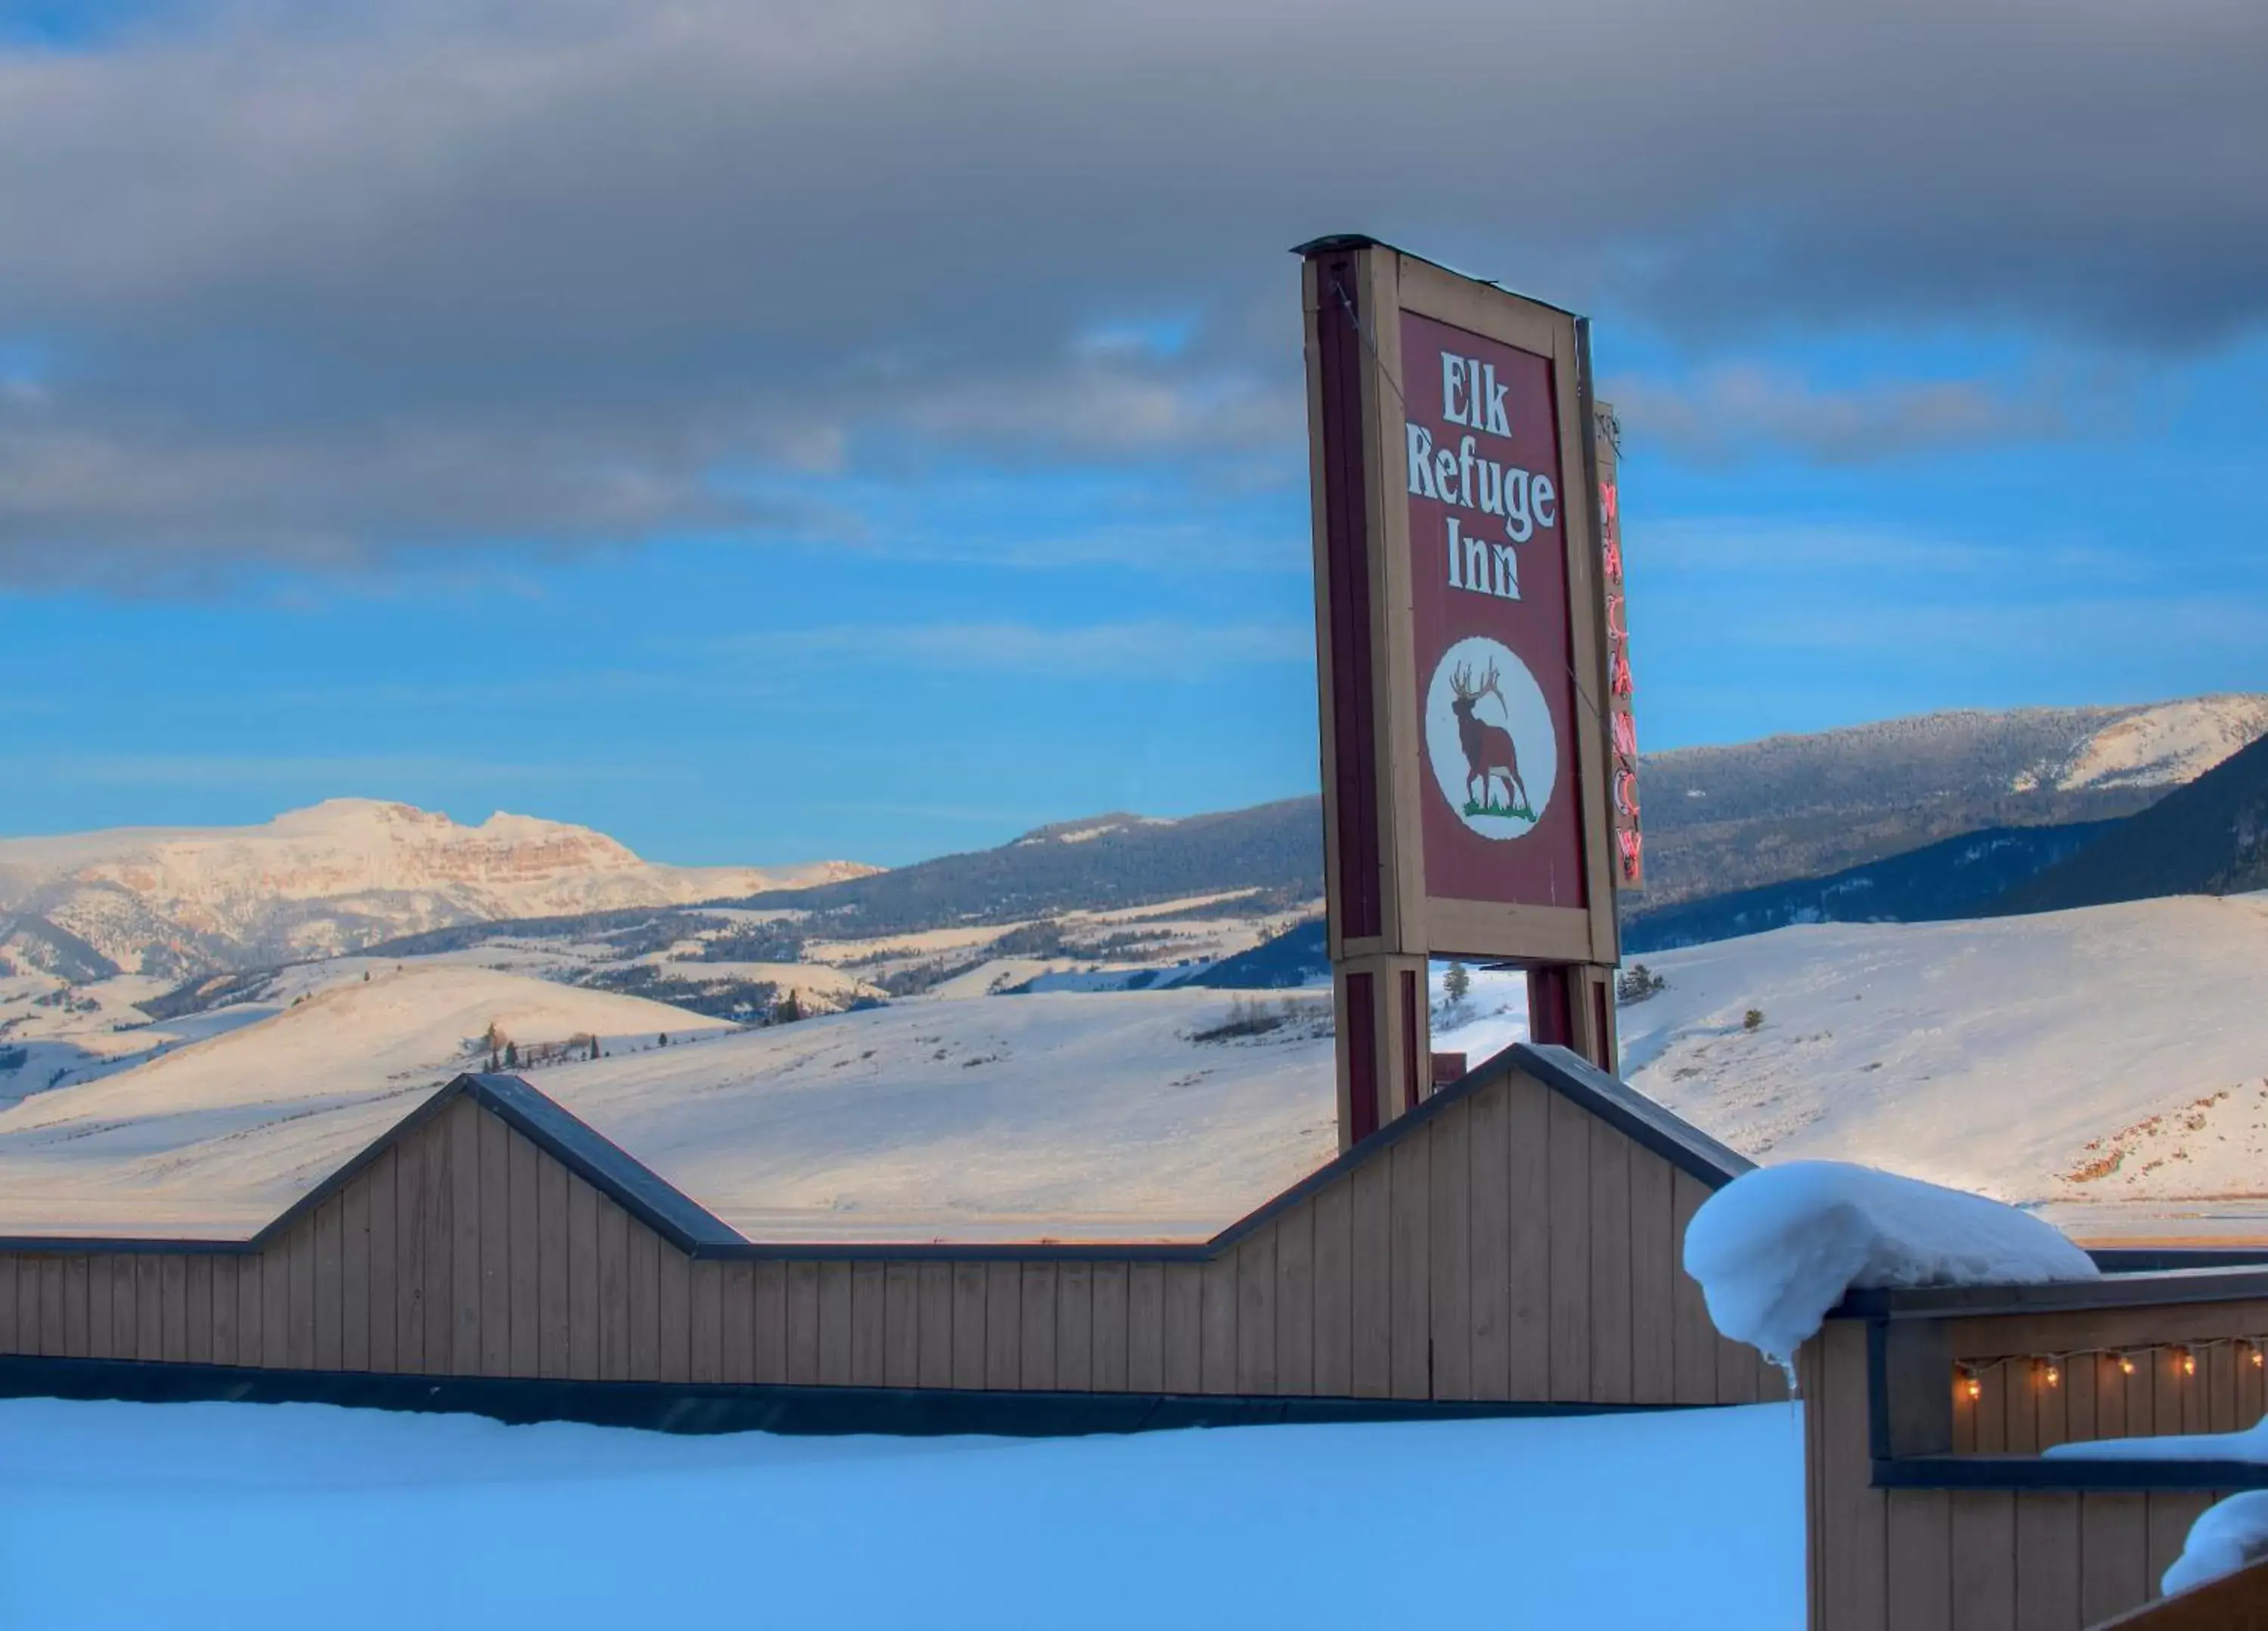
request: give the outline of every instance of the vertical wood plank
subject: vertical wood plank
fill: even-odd
[[[2146,1495],[2146,1576],[2154,1591],[2165,1571],[2183,1552],[2191,1526],[2216,1497],[2209,1494],[2154,1491]]]
[[[568,1376],[574,1379],[597,1379],[600,1376],[600,1197],[596,1189],[578,1178],[567,1183],[567,1267]]]
[[[2072,1493],[2029,1491],[2018,1495],[2016,1512],[2017,1624],[2021,1631],[2084,1631],[2080,1615],[2080,1497]]]
[[[2083,1622],[2091,1626],[2139,1605],[2154,1594],[2155,1581],[2147,1575],[2146,1498],[2141,1494],[2088,1492],[2080,1495],[2080,1610]]]
[[[343,1304],[342,1283],[342,1201],[336,1194],[317,1206],[313,1219],[313,1253],[302,1275],[300,1257],[294,1255],[294,1301],[304,1289],[309,1294],[313,1309],[312,1356],[314,1368],[328,1370],[339,1369],[342,1348]],[[300,1322],[295,1311],[295,1326]]]
[[[782,1260],[765,1260],[755,1264],[754,1291],[754,1350],[756,1383],[775,1384],[785,1381],[787,1370],[787,1264]]]
[[[986,1386],[987,1296],[989,1279],[985,1263],[963,1260],[952,1264],[953,1289],[951,1385],[960,1389],[977,1389]]]
[[[1590,1234],[1591,1147],[1592,1117],[1575,1104],[1555,1093],[1550,1095],[1548,1116],[1550,1156],[1550,1397],[1556,1400],[1586,1400],[1593,1385]]]
[[[2012,1631],[2015,1624],[2015,1498],[2007,1492],[1957,1491],[1951,1495],[1954,1594],[1952,1631]]]
[[[396,1366],[406,1374],[423,1371],[426,1349],[428,1210],[425,1196],[424,1140],[415,1133],[399,1142],[393,1151],[394,1184],[394,1337]]]
[[[1094,1390],[1092,1264],[1081,1261],[1065,1261],[1057,1266],[1056,1289],[1056,1385],[1065,1390],[1083,1392]]]
[[[534,1377],[542,1374],[541,1307],[543,1231],[541,1216],[541,1153],[532,1141],[507,1126],[508,1204],[507,1295],[508,1308],[508,1373],[516,1377]]]
[[[340,1366],[347,1370],[365,1371],[370,1369],[372,1297],[370,1203],[373,1168],[368,1168],[347,1186],[340,1196],[341,1257],[340,1270],[341,1341]]]
[[[1453,1103],[1436,1115],[1430,1131],[1429,1209],[1427,1260],[1429,1268],[1428,1326],[1431,1355],[1430,1397],[1464,1400],[1474,1397],[1471,1209],[1471,1121],[1469,1104]]]
[[[1021,1329],[1019,1385],[1027,1391],[1050,1390],[1057,1387],[1058,1274],[1053,1263],[1027,1263],[1023,1265],[1020,1285]]]
[[[1238,1286],[1236,1253],[1233,1250],[1213,1255],[1200,1265],[1200,1341],[1198,1388],[1207,1393],[1227,1393],[1236,1391]]]
[[[264,1260],[261,1254],[247,1254],[238,1260],[236,1273],[238,1307],[237,1337],[239,1365],[259,1366],[263,1363],[263,1279]],[[122,1262],[120,1278],[125,1280]]]
[[[1886,1492],[1888,1545],[1886,1631],[1942,1631],[1951,1620],[1951,1519],[1949,1498],[1944,1491],[1895,1490]]]
[[[1647,1150],[1633,1149],[1629,1157],[1631,1238],[1631,1397],[1637,1403],[1670,1403],[1675,1400],[1674,1331],[1675,1317],[1675,1288],[1680,1242],[1673,1215],[1674,1168],[1665,1160]]]
[[[453,1305],[452,1311],[450,1362],[456,1375],[482,1374],[482,1256],[483,1216],[482,1204],[481,1124],[484,1115],[469,1098],[460,1096],[446,1112],[453,1237],[451,1246]]]
[[[62,1257],[51,1254],[38,1260],[40,1289],[38,1318],[40,1329],[36,1351],[46,1356],[66,1356],[68,1343],[68,1271]]]
[[[134,1266],[131,1257],[121,1256],[113,1260],[110,1282],[112,1350],[118,1358],[135,1358],[138,1352],[136,1322],[137,1295]],[[0,1257],[0,1300],[10,1297],[11,1282],[7,1271],[7,1260]],[[7,1344],[0,1341],[0,1351],[11,1351]]]
[[[1123,1392],[1130,1388],[1130,1264],[1123,1261],[1096,1263],[1093,1272],[1093,1385],[1097,1392]]]
[[[882,1381],[886,1386],[911,1387],[922,1385],[921,1351],[921,1317],[922,1308],[920,1266],[911,1262],[893,1261],[887,1265],[884,1279],[883,1347]]]
[[[1280,1215],[1274,1230],[1277,1276],[1274,1358],[1276,1387],[1286,1395],[1307,1395],[1314,1392],[1314,1202],[1303,1201]]]
[[[1599,1123],[1590,1128],[1590,1273],[1592,1398],[1599,1402],[1628,1403],[1632,1399],[1633,1378],[1631,1159],[1631,1141],[1614,1128]],[[1743,1364],[1753,1358],[1744,1353]]]
[[[89,1356],[99,1358],[121,1358],[128,1356],[118,1348],[113,1328],[114,1289],[114,1265],[121,1260],[116,1255],[106,1253],[88,1258],[87,1310],[87,1338]]]
[[[1162,1357],[1162,1389],[1169,1393],[1195,1393],[1202,1390],[1202,1330],[1203,1267],[1195,1263],[1170,1262],[1163,1265]]]
[[[211,1314],[213,1360],[216,1363],[232,1366],[241,1363],[238,1341],[239,1290],[236,1278],[239,1259],[235,1254],[217,1255],[212,1260],[212,1285]]]
[[[1672,1176],[1673,1225],[1676,1255],[1673,1290],[1673,1400],[1682,1404],[1711,1403],[1716,1400],[1716,1355],[1719,1339],[1699,1283],[1684,1271],[1683,1258],[1685,1234],[1694,1215],[1711,1192],[1700,1180],[1681,1171]]]
[[[1165,1315],[1164,1264],[1154,1262],[1133,1262],[1128,1267],[1128,1343],[1127,1388],[1141,1393],[1164,1391]]]
[[[951,1387],[954,1385],[954,1265],[945,1261],[924,1261],[917,1266],[917,1289],[920,1308],[917,1348],[917,1382],[923,1387]]]
[[[475,1111],[479,1152],[478,1184],[480,1287],[478,1305],[480,1372],[490,1376],[511,1374],[513,1362],[512,1319],[514,1309],[511,1241],[513,1226],[512,1185],[512,1128],[492,1113]]]
[[[1431,1140],[1435,1128],[1428,1125],[1400,1139],[1388,1152],[1389,1300],[1389,1390],[1396,1398],[1430,1397],[1433,1371],[1431,1314]]]
[[[1523,1073],[1506,1082],[1508,1259],[1507,1344],[1507,1397],[1511,1400],[1544,1401],[1558,1397],[1551,1391],[1555,1362],[1552,1333],[1554,1306],[1552,1227],[1559,1208],[1553,1193],[1551,1109],[1558,1096]],[[1568,1182],[1580,1183],[1581,1173],[1570,1173]]]
[[[1389,1151],[1374,1154],[1349,1174],[1351,1223],[1351,1392],[1357,1397],[1385,1397],[1392,1392],[1390,1203]]]
[[[656,1266],[656,1374],[665,1382],[684,1383],[691,1379],[691,1261],[686,1255],[649,1231],[653,1245]]]
[[[185,1358],[191,1363],[212,1363],[213,1258],[202,1253],[189,1256],[186,1261],[186,1331]]]
[[[187,1262],[180,1253],[168,1253],[159,1259],[163,1324],[162,1357],[172,1362],[185,1362],[188,1356]]]
[[[1471,1397],[1500,1401],[1510,1398],[1509,1310],[1511,1293],[1508,1124],[1508,1084],[1500,1080],[1477,1091],[1469,1101],[1468,1171],[1469,1216],[1468,1233]]]
[[[627,1219],[628,1336],[630,1374],[634,1380],[659,1380],[662,1370],[661,1243],[659,1237],[636,1219]]]
[[[1829,1321],[1816,1341],[1821,1355],[1820,1393],[1814,1405],[1819,1414],[1821,1451],[1817,1541],[1822,1576],[1823,1624],[1843,1631],[1885,1631],[1888,1608],[1888,1518],[1882,1494],[1871,1488],[1866,1331],[1860,1321]]]
[[[880,1386],[885,1384],[887,1374],[887,1266],[882,1261],[862,1260],[850,1265],[850,1284],[849,1379],[854,1385]]]
[[[91,1346],[90,1319],[91,1288],[90,1259],[85,1253],[74,1253],[63,1260],[63,1353],[65,1356],[86,1358]],[[178,1265],[183,1260],[177,1255],[168,1260]]]
[[[18,1260],[15,1254],[0,1252],[0,1354],[20,1355],[25,1351],[20,1334],[18,1294]]]
[[[793,1260],[787,1262],[786,1300],[787,1319],[786,1379],[791,1385],[815,1385],[820,1379],[821,1355],[820,1263],[814,1260]]]
[[[846,1261],[828,1261],[819,1265],[819,1350],[817,1380],[828,1385],[843,1385],[850,1382],[852,1365],[852,1264]]]
[[[984,1385],[994,1390],[1020,1388],[1022,1345],[1021,1297],[1022,1266],[1016,1262],[993,1261],[986,1265]]]
[[[690,1341],[688,1374],[691,1383],[713,1384],[725,1380],[725,1264],[715,1260],[689,1260]]]
[[[571,1338],[569,1285],[574,1246],[570,1213],[570,1176],[563,1165],[548,1153],[537,1150],[537,1236],[538,1239],[537,1355],[539,1374],[549,1378],[566,1378],[571,1373]]]
[[[750,1384],[755,1380],[755,1263],[747,1259],[737,1259],[722,1263],[721,1317],[721,1380],[732,1384]]]
[[[1314,1286],[1313,1392],[1319,1396],[1344,1398],[1353,1395],[1352,1216],[1352,1184],[1343,1179],[1325,1186],[1313,1196]]]
[[[597,1302],[600,1379],[626,1379],[631,1375],[631,1309],[629,1222],[626,1213],[610,1197],[597,1195],[598,1288]]]
[[[416,1368],[403,1365],[400,1360],[399,1319],[401,1263],[399,1254],[399,1147],[390,1145],[370,1166],[364,1250],[368,1258],[367,1365],[370,1370],[382,1373]]]
[[[145,1361],[178,1357],[186,1342],[169,1353],[166,1346],[160,1261],[157,1255],[145,1253],[136,1257],[137,1357]],[[271,1366],[281,1366],[288,1363],[284,1353],[289,1331],[277,1326],[275,1354],[268,1360]],[[288,1308],[288,1298],[281,1298],[284,1307],[279,1310],[279,1318]]]

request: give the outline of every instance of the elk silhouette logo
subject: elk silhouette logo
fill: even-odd
[[[1519,838],[1533,829],[1549,805],[1557,777],[1557,747],[1555,725],[1543,692],[1524,664],[1505,644],[1484,636],[1458,640],[1440,658],[1426,692],[1425,724],[1428,759],[1443,797],[1466,828],[1492,841]]]
[[[1500,712],[1508,713],[1509,705],[1503,697],[1497,665],[1491,661],[1484,677],[1475,683],[1469,665],[1460,665],[1452,672],[1452,711],[1457,721],[1460,746],[1466,761],[1466,800],[1462,812],[1466,815],[1502,815],[1533,821],[1535,818],[1519,774],[1517,744],[1508,728],[1480,719],[1476,711],[1481,699],[1494,698]],[[1503,778],[1506,803],[1499,807],[1494,800],[1496,781]]]

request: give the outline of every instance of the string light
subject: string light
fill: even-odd
[[[1958,1395],[1972,1401],[1982,1399],[1984,1375],[1994,1369],[2020,1363],[2026,1364],[2037,1388],[2059,1389],[2068,1363],[2083,1358],[2098,1357],[2115,1363],[2120,1375],[2132,1378],[2141,1371],[2135,1350],[2106,1348],[2071,1350],[2058,1354],[2008,1355],[1962,1360],[1955,1364]],[[2141,1350],[2151,1355],[2163,1351],[2176,1373],[2187,1379],[2198,1376],[2198,1355],[2220,1348],[2234,1349],[2256,1370],[2268,1370],[2268,1337],[2244,1336],[2207,1339]]]

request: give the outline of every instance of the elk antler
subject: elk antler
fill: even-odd
[[[1460,702],[1471,702],[1484,693],[1472,685],[1469,665],[1461,664],[1452,673],[1452,688]]]
[[[1472,694],[1476,697],[1494,694],[1501,704],[1506,701],[1498,685],[1498,670],[1492,659],[1488,667],[1485,677],[1480,685]]]

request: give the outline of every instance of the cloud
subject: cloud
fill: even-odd
[[[1822,389],[1788,371],[1749,364],[1706,368],[1683,382],[1637,378],[1611,381],[1602,388],[1627,431],[1659,440],[1684,456],[1726,463],[1786,451],[1828,466],[1887,462],[1925,452],[2061,439],[2101,425],[2115,393],[2103,383],[2042,382],[2021,393],[1977,380],[1877,381],[1851,387]]]
[[[1192,679],[1228,668],[1312,661],[1314,651],[1313,628],[1290,625],[1202,625],[1162,621],[1143,621],[1064,628],[1043,627],[1018,622],[976,622],[919,625],[841,625],[748,636],[726,643],[729,652],[770,662],[857,661],[884,671],[909,666],[934,672],[1051,675],[1069,680],[1142,678],[1154,681]]]
[[[405,550],[530,540],[572,548],[678,533],[772,537],[799,521],[733,496],[748,471],[918,469],[930,459],[1241,469],[1301,433],[1293,281],[1285,246],[1320,231],[1367,227],[1514,284],[1716,346],[1783,324],[1978,323],[2126,349],[2219,344],[2268,312],[2267,15],[2251,0],[1980,7],[1940,0],[1858,11],[1772,0],[1550,8],[1490,0],[1412,0],[1389,18],[1342,0],[1300,8],[884,0],[565,0],[537,8],[465,0],[319,8],[233,0],[74,50],[0,48],[0,351],[40,359],[0,392],[0,567],[18,581],[146,580],[237,559],[352,566]],[[1962,387],[1892,387],[1810,420],[1802,388],[1728,377],[1706,388],[1824,458],[2005,428],[2028,407]]]

